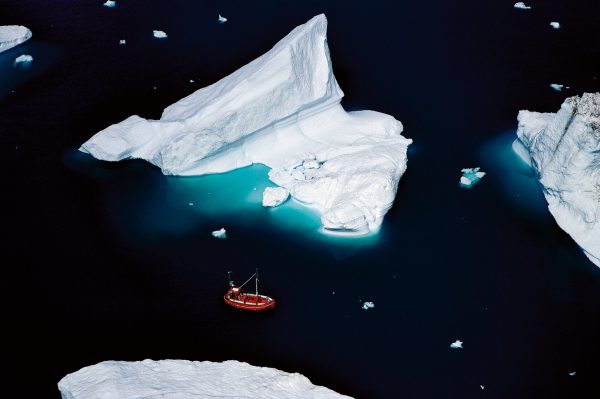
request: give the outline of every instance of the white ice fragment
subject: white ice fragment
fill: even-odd
[[[108,0],[102,5],[109,8],[114,8],[116,5],[116,1],[112,0]]]
[[[286,201],[289,196],[289,192],[287,189],[280,187],[267,187],[263,192],[262,205],[266,207],[275,207],[281,204]]]
[[[560,84],[553,83],[549,86],[554,90],[559,92],[563,90],[564,85]]]
[[[555,29],[559,29],[560,27],[560,23],[558,22],[550,22],[550,26]]]
[[[268,367],[258,367],[232,360],[221,362],[174,360],[162,360],[157,361],[147,360],[131,362],[121,361],[105,361],[92,366],[85,367],[62,378],[57,384],[63,399],[131,399],[135,398],[194,399],[257,398],[268,399],[352,399],[347,396],[341,395],[325,387],[313,385],[309,379],[298,373],[289,373]]]
[[[471,187],[475,184],[482,178],[485,176],[486,172],[480,171],[479,167],[474,168],[465,168],[461,170],[463,174],[459,182],[462,187]]]
[[[568,376],[575,376],[576,374],[576,372],[574,371],[572,372],[567,373],[570,375]]]
[[[484,385],[480,385],[480,389],[483,390],[485,389]]]
[[[124,45],[126,44],[126,40],[125,39],[121,39],[120,41],[119,39],[119,43],[120,45]]]
[[[600,93],[584,93],[583,95],[567,98],[557,113],[542,113],[526,111],[519,111],[517,135],[519,142],[526,148],[530,155],[532,165],[535,169],[550,211],[559,226],[573,238],[593,263],[600,267]]]
[[[450,348],[455,349],[462,349],[463,347],[463,342],[459,340],[456,340],[456,341],[450,344]]]
[[[164,31],[158,30],[153,30],[153,35],[155,38],[164,39],[168,37],[166,33]]]
[[[218,22],[221,24],[222,24],[226,22],[227,22],[227,18],[224,17],[219,14],[218,18]]]
[[[221,228],[221,229],[214,231],[211,233],[213,237],[221,239],[223,239],[227,238],[226,232],[225,228]]]
[[[190,206],[194,206],[194,203],[193,202],[189,202],[188,205]]]
[[[374,303],[372,302],[364,302],[362,308],[362,309],[367,310],[375,307]]]
[[[33,57],[31,55],[27,55],[23,54],[15,58],[14,64],[25,63],[30,63],[33,61]]]
[[[197,91],[166,108],[159,121],[133,116],[98,133],[81,146],[80,150],[102,160],[113,161],[132,158],[144,159],[161,168],[163,174],[191,176],[225,172],[257,163],[270,167],[269,177],[275,184],[288,190],[291,196],[319,212],[324,232],[362,234],[377,230],[394,201],[399,181],[407,166],[407,148],[413,141],[402,137],[403,125],[391,116],[371,111],[346,112],[340,104],[343,94],[334,76],[327,40],[327,19],[323,14],[297,27],[265,54],[213,84]],[[314,169],[302,164],[309,154],[314,154],[314,159],[319,161],[319,167]]]
[[[190,83],[194,83],[194,80],[192,79],[189,80]]]
[[[520,9],[527,10],[531,9],[531,6],[527,6],[524,2],[518,2],[514,4],[514,8]]]
[[[28,40],[32,37],[32,32],[27,28],[23,26],[15,25],[9,25],[5,26],[0,26],[0,53],[16,46]]]

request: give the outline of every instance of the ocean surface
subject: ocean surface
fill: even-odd
[[[102,6],[103,1],[66,1],[1,0],[0,24],[24,24],[34,32],[30,42],[0,54],[0,137],[3,171],[2,276],[1,283],[3,361],[9,370],[2,390],[18,392],[11,397],[60,398],[56,384],[65,374],[104,360],[181,359],[218,361],[232,359],[304,374],[314,383],[357,398],[600,398],[600,272],[551,218],[534,175],[511,150],[520,109],[555,112],[566,97],[600,89],[600,3],[596,1],[531,1],[532,11],[514,10],[512,1],[179,1],[119,0],[114,10]],[[140,160],[105,164],[77,151],[78,146],[98,131],[133,114],[157,119],[165,106],[221,78],[264,53],[293,28],[322,12],[329,18],[328,38],[335,74],[346,95],[342,103],[347,110],[371,109],[391,114],[405,125],[404,135],[414,140],[395,203],[377,234],[345,240],[320,234],[318,214],[293,201],[273,210],[261,207],[261,190],[270,185],[266,166],[256,165],[225,174],[187,178],[163,176],[157,168]],[[259,266],[262,290],[279,301],[273,313],[253,315],[232,310],[223,303],[229,269],[238,283],[243,281]],[[460,168],[480,166],[488,174],[470,190],[459,187]],[[35,59],[29,67],[12,65],[15,57],[30,53]],[[210,232],[225,226],[229,238],[217,241]],[[168,32],[166,41],[152,38],[154,29]],[[462,351],[448,348],[457,338],[465,342]],[[549,88],[551,82],[570,86],[560,93]],[[362,310],[363,301],[374,301],[374,309]],[[558,31],[549,26],[551,20],[562,23]],[[220,26],[218,13],[230,20]]]

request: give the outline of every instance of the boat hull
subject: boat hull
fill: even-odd
[[[242,294],[236,297],[232,297],[232,295],[228,292],[224,297],[225,303],[232,307],[239,309],[251,311],[261,311],[270,309],[274,309],[275,305],[275,299],[263,295],[247,294]]]

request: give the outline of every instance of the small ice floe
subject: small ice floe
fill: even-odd
[[[573,371],[568,373],[570,377],[571,376],[575,376],[577,374],[575,373],[577,372]]]
[[[116,1],[112,0],[108,0],[102,5],[109,8],[113,8],[116,7]]]
[[[224,17],[219,14],[218,18],[218,22],[221,24],[226,23],[228,19]]]
[[[194,80],[192,79],[189,80],[190,83],[194,83]]]
[[[158,30],[153,30],[153,36],[156,38],[160,39],[164,39],[168,37],[166,33],[164,31]]]
[[[211,233],[213,237],[221,239],[223,239],[227,238],[226,232],[225,228],[221,228],[221,229],[214,231]]]
[[[480,385],[480,389],[483,390],[485,389],[484,385]]]
[[[553,22],[555,21],[551,22],[550,21],[550,26],[555,29],[560,29],[560,23],[558,22]]]
[[[375,307],[374,303],[372,302],[364,302],[362,308],[363,310],[367,310]]]
[[[462,349],[463,347],[463,342],[459,340],[456,340],[456,341],[450,344],[450,348],[455,349]]]
[[[559,92],[563,90],[564,85],[560,84],[553,83],[549,86],[554,90]]]
[[[194,206],[194,203],[193,202],[189,202],[188,205],[190,206]]]
[[[28,64],[32,62],[33,61],[33,57],[31,55],[27,55],[23,54],[15,58],[14,65],[21,64]]]
[[[473,168],[465,168],[461,170],[463,175],[460,179],[460,185],[463,187],[471,187],[484,177],[486,173],[482,171],[481,172],[479,167]]]
[[[527,6],[524,2],[518,2],[514,4],[514,8],[525,10],[527,10],[531,9],[531,6]]]
[[[281,204],[287,200],[289,196],[289,192],[287,189],[280,187],[267,187],[263,192],[262,205],[266,207],[275,207]]]
[[[120,45],[124,45],[126,44],[126,40],[125,39],[121,39],[120,41],[119,39],[119,43]]]

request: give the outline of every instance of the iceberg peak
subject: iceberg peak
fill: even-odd
[[[294,29],[268,52],[217,82],[199,90],[165,108],[160,120],[147,120],[135,115],[98,133],[82,145],[80,150],[102,160],[115,161],[131,158],[142,158],[161,168],[162,172],[169,175],[198,175],[224,172],[256,163],[263,163],[272,169],[269,174],[271,180],[288,191],[294,198],[319,210],[323,226],[328,230],[366,233],[377,228],[394,200],[399,180],[406,169],[406,150],[412,141],[401,136],[402,124],[391,116],[371,111],[345,112],[340,103],[343,93],[334,76],[326,37],[327,19],[322,13]]]
[[[32,32],[27,28],[23,26],[17,25],[9,25],[5,26],[0,26],[0,53],[16,46],[28,40],[32,37]]]

